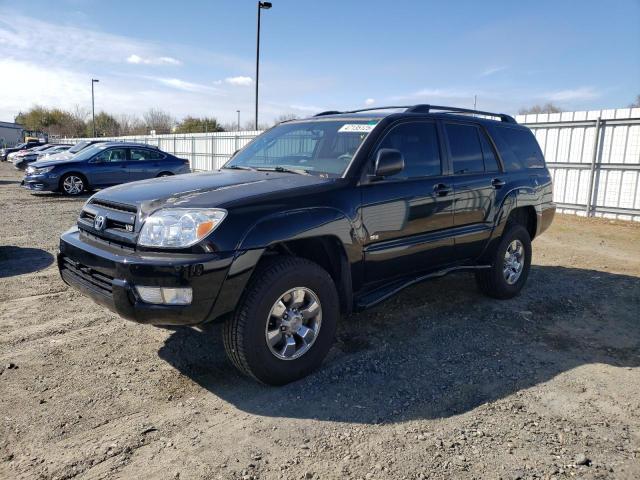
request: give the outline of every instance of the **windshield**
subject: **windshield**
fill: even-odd
[[[91,158],[95,155],[103,150],[103,149],[107,147],[103,144],[94,144],[84,149],[79,153],[72,158],[73,161],[82,161],[87,160]]]
[[[80,151],[86,147],[88,144],[89,146],[89,142],[85,141],[81,141],[83,142],[80,142],[75,145],[68,150],[69,153],[76,153]]]
[[[252,168],[260,170],[285,169],[314,174],[324,174],[332,176],[340,176],[345,171],[357,149],[376,124],[378,120],[352,121],[319,121],[297,122],[281,124],[259,136],[233,157],[223,168]]]

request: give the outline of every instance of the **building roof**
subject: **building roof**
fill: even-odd
[[[10,128],[22,130],[24,127],[21,125],[16,123],[10,122],[4,122],[0,121],[0,127],[5,128]]]

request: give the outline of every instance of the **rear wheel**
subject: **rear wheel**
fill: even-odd
[[[65,174],[61,179],[60,184],[60,190],[66,195],[73,196],[82,194],[87,188],[87,183],[85,178],[78,174],[73,173],[69,174]]]
[[[501,240],[493,255],[491,268],[477,271],[476,280],[480,290],[489,296],[500,299],[506,299],[514,297],[520,292],[527,280],[530,268],[532,251],[530,237],[526,228],[519,224],[511,224],[506,227]]]
[[[159,174],[158,173],[157,178],[171,176],[174,174],[170,172],[163,172]]]
[[[257,270],[234,315],[226,321],[224,328],[224,343],[227,354],[234,365],[243,373],[267,384],[282,385],[306,376],[321,364],[333,343],[339,312],[338,295],[333,281],[327,272],[318,265],[308,260],[294,257],[275,257]]]

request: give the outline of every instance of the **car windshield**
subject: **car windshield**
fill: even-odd
[[[81,141],[83,142],[80,142],[75,145],[68,150],[69,153],[74,153],[74,154],[80,151],[89,145],[89,142],[85,141]]]
[[[89,159],[106,148],[104,144],[94,144],[84,149],[79,153],[73,157],[73,161],[83,161]]]
[[[294,122],[281,124],[259,136],[233,157],[223,168],[249,168],[261,170],[288,170],[297,173],[322,174],[333,176],[341,176],[346,169],[358,148],[371,130],[375,127],[377,120],[348,121],[316,120],[314,121]]]

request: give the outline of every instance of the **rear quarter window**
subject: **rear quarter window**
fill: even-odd
[[[545,168],[544,157],[535,137],[531,131],[527,129],[500,126],[491,128],[491,132],[502,157],[506,171],[514,171],[535,168]]]

